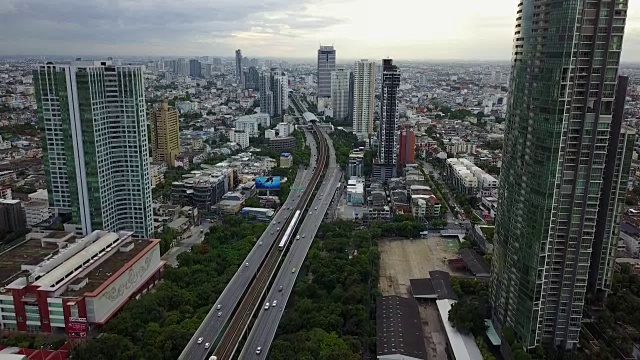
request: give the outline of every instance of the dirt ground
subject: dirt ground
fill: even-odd
[[[433,236],[426,239],[407,240],[403,239],[386,239],[379,242],[381,257],[379,287],[383,296],[392,295],[411,297],[409,290],[410,284],[409,280],[413,278],[424,278],[429,277],[429,271],[438,270],[449,271],[452,275],[457,274],[451,270],[446,263],[447,259],[457,258],[458,244],[456,239]],[[438,310],[435,302],[419,301],[419,308],[428,360],[446,360],[446,334],[440,323]]]
[[[438,236],[433,236],[426,239],[416,239],[412,240],[402,239],[387,239],[379,241],[379,248],[381,255],[379,287],[383,296],[394,295],[409,297],[410,278],[424,278],[429,277],[429,271],[440,270],[452,272],[446,263],[447,259],[456,258],[458,249],[457,240]]]

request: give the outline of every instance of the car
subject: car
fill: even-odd
[[[299,234],[296,238],[296,240],[299,240],[300,239],[300,235]]]
[[[256,354],[260,354],[262,349],[261,347],[257,347],[256,352]]]
[[[217,310],[220,310],[222,306],[223,305],[219,304],[217,306]]]
[[[245,262],[245,267],[248,267],[249,265],[248,261],[246,264]]]
[[[276,307],[277,306],[277,302],[275,299],[272,304],[273,307]]]
[[[201,336],[199,339],[198,337],[197,343],[200,344],[203,342],[203,338]]]
[[[305,234],[304,235],[303,233],[302,238],[305,238]]]
[[[259,243],[260,246],[264,244],[263,243],[261,240]]]
[[[279,227],[278,226],[277,231],[280,231],[282,229]]]
[[[264,307],[266,311],[267,310],[268,310],[270,306],[269,302],[266,302]]]
[[[296,268],[293,268],[291,272],[294,273],[296,272]]]
[[[316,212],[318,209],[317,205],[315,208]]]
[[[208,349],[210,347],[210,343],[205,343],[205,349]]]
[[[219,318],[222,314],[222,312],[218,312],[217,315]]]
[[[279,293],[280,292],[283,290],[283,286],[281,284],[278,289]]]
[[[312,215],[312,212],[310,210],[308,214],[311,215]]]

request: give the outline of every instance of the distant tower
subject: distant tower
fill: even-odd
[[[242,59],[243,61],[242,53],[240,49],[237,49],[235,52],[236,69],[235,74],[238,80],[241,80],[242,76]]]
[[[331,94],[333,110],[333,118],[339,121],[343,121],[349,117],[349,103],[350,87],[349,89],[350,81],[350,72],[344,68],[338,68],[337,70],[331,73]]]
[[[154,161],[166,163],[170,167],[175,167],[175,159],[179,154],[179,127],[178,114],[177,110],[168,107],[167,102],[163,102],[158,108],[150,111],[149,116],[149,120],[151,132],[151,151]]]
[[[328,100],[331,96],[331,74],[336,68],[336,51],[333,46],[319,46],[317,61],[317,73],[318,83],[317,94],[318,102],[325,101],[320,99]]]

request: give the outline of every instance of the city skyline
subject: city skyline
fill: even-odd
[[[118,56],[195,56],[199,55],[232,56],[234,49],[241,48],[252,56],[277,57],[285,54],[292,58],[312,58],[319,45],[333,44],[340,52],[341,59],[376,58],[392,57],[397,60],[509,60],[517,1],[497,0],[478,2],[467,0],[437,4],[406,0],[395,5],[412,10],[396,20],[393,31],[383,31],[376,20],[387,21],[385,9],[364,7],[365,13],[359,10],[364,1],[334,2],[271,3],[251,2],[235,3],[227,0],[213,4],[199,0],[191,0],[155,6],[150,1],[126,2],[116,4],[98,3],[83,7],[72,0],[52,4],[39,0],[20,1],[8,0],[0,11],[0,31],[15,35],[0,40],[0,55],[57,55],[68,54],[93,56],[103,54]],[[640,21],[640,4],[632,2],[629,6],[629,21],[623,49],[623,62],[640,62]]]

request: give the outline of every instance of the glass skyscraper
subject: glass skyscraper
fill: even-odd
[[[627,0],[523,0],[518,4],[505,135],[504,156],[501,172],[491,285],[494,320],[499,326],[512,328],[524,346],[530,348],[540,344],[573,350],[578,342],[584,304],[587,296],[601,300],[610,287],[620,220],[635,133],[621,125],[627,80],[617,75],[627,11]]]
[[[336,70],[336,51],[333,46],[320,46],[317,56],[317,71],[318,83],[317,98],[331,98],[331,73]]]
[[[34,72],[34,85],[36,94],[38,121],[42,136],[45,169],[51,206],[57,214],[68,213],[84,234],[88,234],[95,230],[119,231],[124,230],[133,231],[137,236],[148,237],[152,231],[151,186],[149,175],[149,157],[146,114],[142,68],[138,66],[114,66],[110,61],[85,62],[66,65],[47,64],[39,66]]]

